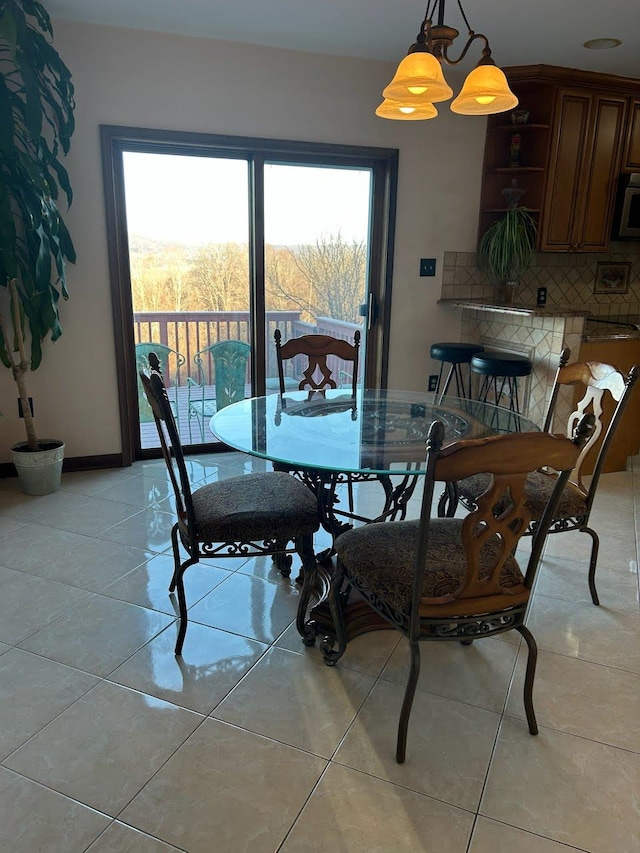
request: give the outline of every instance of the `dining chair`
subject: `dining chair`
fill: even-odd
[[[197,418],[201,440],[204,441],[204,431],[205,421],[222,408],[244,398],[247,379],[248,364],[252,348],[248,343],[238,340],[227,340],[216,342],[196,353],[194,357],[198,378],[187,377],[188,397],[189,435],[192,440],[192,419]],[[210,374],[209,365],[213,365],[213,386],[206,381]]]
[[[572,440],[544,433],[517,433],[460,441],[443,448],[444,428],[440,420],[431,424],[427,442],[426,468],[420,519],[407,521],[372,523],[341,534],[336,541],[337,565],[328,596],[336,637],[326,637],[320,646],[326,663],[333,666],[344,653],[347,643],[343,610],[349,589],[355,589],[382,618],[408,638],[411,656],[410,670],[398,726],[396,759],[399,764],[405,761],[408,724],[420,670],[419,642],[457,640],[468,646],[476,638],[491,636],[515,629],[523,636],[529,649],[524,690],[524,702],[530,734],[538,734],[532,696],[537,653],[535,640],[524,623],[528,604],[547,529],[564,486],[593,424],[593,415],[583,417]],[[463,479],[479,472],[489,472],[489,486],[478,499],[475,510],[463,518],[431,518],[434,482]],[[548,465],[559,473],[536,532],[531,553],[524,574],[514,555],[517,544],[529,524],[530,514],[525,505],[525,482],[530,471]]]
[[[581,452],[572,475],[558,505],[549,529],[549,534],[583,532],[589,535],[592,543],[589,562],[588,581],[592,601],[596,605],[600,604],[595,579],[599,548],[599,536],[589,523],[600,477],[611,444],[639,375],[639,367],[634,365],[626,376],[611,365],[598,362],[576,362],[568,365],[570,350],[566,347],[561,355],[543,427],[544,432],[550,432],[554,427],[560,393],[563,388],[577,388],[582,396],[569,416],[566,427],[566,435],[570,436],[577,422],[588,410],[594,414],[595,428]],[[533,534],[555,484],[555,476],[543,470],[535,470],[529,477],[526,484],[527,506],[533,515],[526,534]],[[481,474],[457,483],[457,497],[467,510],[475,508],[477,498],[484,490],[487,478]],[[584,479],[582,469],[586,456],[595,446],[596,452],[594,467],[588,483]],[[616,403],[608,426],[603,422],[603,402],[608,394]]]
[[[154,352],[158,358],[163,376],[168,377],[172,371],[169,370],[169,360],[175,361],[175,370],[174,375],[176,383],[174,389],[174,399],[170,401],[174,417],[179,421],[178,394],[178,382],[180,369],[185,363],[184,355],[165,345],[153,342],[141,342],[135,345],[138,396],[139,418],[141,423],[152,423],[154,419],[152,410],[148,403],[139,375],[141,371],[146,373],[149,369],[148,357],[150,352]]]
[[[234,477],[201,486],[192,492],[179,435],[167,395],[158,358],[149,353],[149,373],[141,373],[140,378],[157,426],[162,452],[174,491],[177,520],[172,529],[171,538],[174,561],[174,570],[169,589],[170,593],[177,590],[180,622],[175,651],[176,656],[181,654],[187,627],[187,607],[183,578],[186,570],[204,558],[217,559],[271,555],[282,576],[287,577],[291,574],[292,553],[296,552],[302,560],[303,582],[296,625],[301,635],[305,633],[304,617],[314,587],[316,572],[313,537],[320,526],[316,499],[305,485],[287,474],[278,472],[261,472]],[[188,554],[185,560],[181,559],[180,544]]]
[[[338,388],[338,382],[333,374],[338,373],[338,380],[349,374],[348,384],[355,398],[358,379],[359,354],[361,335],[359,329],[354,332],[353,344],[346,340],[324,335],[305,335],[282,342],[281,330],[276,329],[274,334],[280,394],[284,395],[286,390],[291,390],[290,376],[285,377],[285,362],[303,356],[304,362],[301,367],[296,363],[296,379],[301,375],[297,386],[298,390],[309,389],[310,394]],[[348,373],[342,365],[332,367],[326,360],[330,357],[352,365]]]
[[[287,410],[287,400],[286,393],[294,382],[297,390],[308,390],[309,401],[317,395],[323,395],[327,390],[345,386],[350,389],[350,400],[354,401],[352,417],[357,417],[355,405],[358,375],[361,332],[355,329],[353,342],[325,335],[310,334],[290,339],[283,344],[281,330],[275,329],[274,335],[280,395],[278,408],[276,412],[276,423]],[[288,472],[303,479],[317,494],[327,485],[321,473],[302,472],[284,463],[274,463],[274,469]],[[345,475],[349,514],[354,512],[353,476]],[[293,362],[294,377],[285,375],[285,362]],[[331,356],[334,360],[332,365],[328,360]],[[302,356],[302,365],[298,360]],[[337,530],[343,529],[341,524]],[[349,370],[344,369],[348,364]]]

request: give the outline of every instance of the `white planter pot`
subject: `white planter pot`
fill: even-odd
[[[29,450],[26,442],[18,443],[11,448],[13,462],[18,474],[22,488],[25,494],[32,495],[44,495],[53,493],[60,489],[62,468],[65,446],[62,441],[51,439],[44,439],[39,442],[44,449],[34,452]]]

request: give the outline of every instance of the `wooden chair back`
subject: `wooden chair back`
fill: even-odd
[[[569,350],[565,349],[562,353],[544,425],[545,432],[551,431],[560,388],[564,386],[583,387],[584,393],[569,416],[566,428],[566,435],[570,438],[576,425],[585,413],[589,412],[593,414],[595,423],[593,432],[580,453],[571,479],[585,497],[590,508],[609,448],[640,372],[639,366],[634,366],[626,375],[611,365],[599,362],[576,362],[568,365]],[[585,458],[601,437],[604,429],[604,434],[597,452],[589,487],[584,486],[582,468]],[[616,403],[612,415],[606,428],[603,418],[603,402],[608,392]]]
[[[355,330],[353,345],[345,340],[323,335],[306,335],[288,340],[283,345],[281,331],[276,328],[274,335],[280,390],[281,395],[285,393],[284,361],[289,360],[301,355],[306,357],[307,365],[303,372],[303,377],[298,386],[299,390],[309,389],[311,393],[337,388],[338,384],[327,362],[328,356],[335,356],[341,360],[352,364],[351,377],[351,387],[352,397],[356,394],[358,376],[359,354],[361,331]]]
[[[443,617],[460,615],[462,599],[476,599],[476,604],[469,603],[469,615],[503,609],[526,602],[537,568],[546,534],[562,492],[584,444],[593,427],[593,415],[588,414],[581,421],[572,439],[545,433],[517,433],[456,442],[442,449],[445,428],[438,420],[432,424],[427,443],[427,468],[414,581],[412,624],[416,632],[420,615],[432,615],[439,609]],[[453,482],[482,473],[491,475],[490,485],[478,499],[476,508],[462,521],[461,538],[466,560],[466,572],[462,584],[454,594],[425,599],[421,596],[428,546],[434,483],[438,481]],[[531,554],[522,585],[506,588],[501,586],[500,579],[504,565],[527,530],[532,516],[526,506],[525,484],[528,475],[540,467],[551,467],[559,473],[553,493],[534,535]],[[489,540],[499,545],[482,554]]]

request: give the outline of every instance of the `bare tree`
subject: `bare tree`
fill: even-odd
[[[283,275],[283,263],[276,265],[275,270],[267,269],[267,285],[275,294],[286,297],[292,303],[316,316],[327,316],[346,321],[353,322],[358,317],[358,307],[364,295],[367,257],[366,245],[361,242],[346,243],[339,232],[335,235],[322,235],[312,244],[307,244],[287,249],[300,276]]]
[[[248,252],[246,244],[228,243],[221,244],[209,243],[199,248],[193,261],[190,272],[191,300],[196,310],[222,311],[247,310],[249,299],[249,285]]]

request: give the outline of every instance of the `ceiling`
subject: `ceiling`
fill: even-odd
[[[425,12],[426,0],[43,0],[52,17],[123,27],[173,33],[334,55],[398,62],[414,40]],[[488,36],[495,60],[501,66],[546,63],[640,78],[640,2],[633,0],[538,0],[534,2],[519,0],[465,0],[464,7],[471,26]],[[450,52],[455,59],[464,43],[465,27],[455,1],[449,0],[444,22],[460,30],[461,36]],[[621,39],[624,44],[611,50],[587,50],[582,45],[585,40],[605,37]],[[471,68],[480,54],[480,44],[472,48],[462,67]]]

